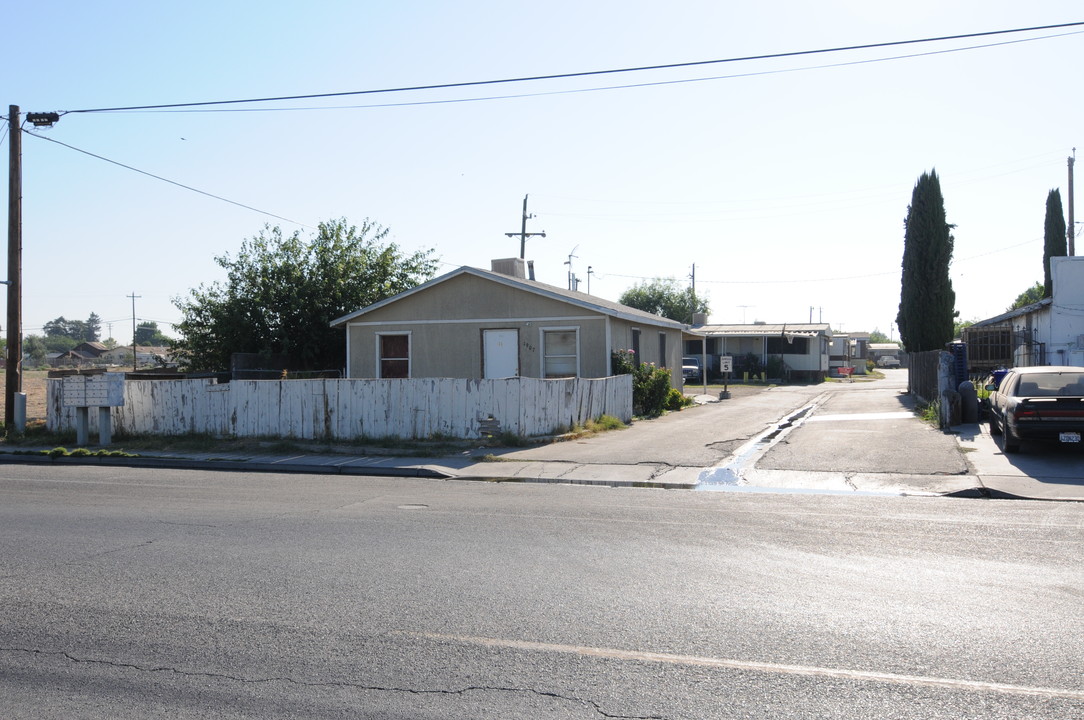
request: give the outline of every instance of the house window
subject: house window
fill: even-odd
[[[809,337],[795,337],[791,336],[784,338],[777,336],[766,337],[766,353],[778,355],[781,354],[804,355],[809,355]]]
[[[578,373],[578,338],[576,329],[564,329],[560,330],[543,330],[544,377],[551,378],[575,377]]]
[[[379,377],[386,379],[410,378],[410,334],[379,334],[378,338],[379,358]]]
[[[640,329],[632,329],[631,333],[632,337],[632,346],[631,348],[634,354],[634,363],[638,365],[642,362],[640,342]]]
[[[667,352],[666,333],[659,333],[659,367],[667,367]]]

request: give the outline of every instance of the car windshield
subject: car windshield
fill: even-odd
[[[1070,396],[1084,396],[1084,373],[1062,373],[1052,372],[1023,375],[1018,384],[1014,394],[1019,397],[1047,397]]]

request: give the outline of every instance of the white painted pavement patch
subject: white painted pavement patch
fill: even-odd
[[[816,415],[806,418],[804,422],[858,421],[892,420],[911,419],[915,419],[914,413],[907,411],[897,411],[895,412],[873,413],[836,414],[832,415]]]

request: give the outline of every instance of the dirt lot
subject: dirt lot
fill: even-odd
[[[44,421],[46,416],[46,386],[45,382],[48,372],[43,370],[34,370],[32,371],[24,371],[22,378],[23,382],[23,390],[27,395],[27,422],[38,420]],[[0,392],[0,420],[5,416],[1,413],[6,413],[5,401],[7,392]],[[0,371],[0,381],[6,389],[6,373]]]

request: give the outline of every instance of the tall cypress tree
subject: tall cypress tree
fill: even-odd
[[[1053,290],[1050,258],[1067,256],[1067,232],[1059,189],[1053,189],[1049,191],[1046,203],[1046,213],[1044,231],[1044,254],[1043,258],[1044,276],[1044,297],[1052,297]]]
[[[935,169],[920,176],[915,186],[905,221],[905,240],[902,264],[901,297],[897,322],[903,344],[910,353],[941,349],[954,338],[955,296],[949,275],[954,239],[951,231],[955,226],[947,223],[940,183]]]

